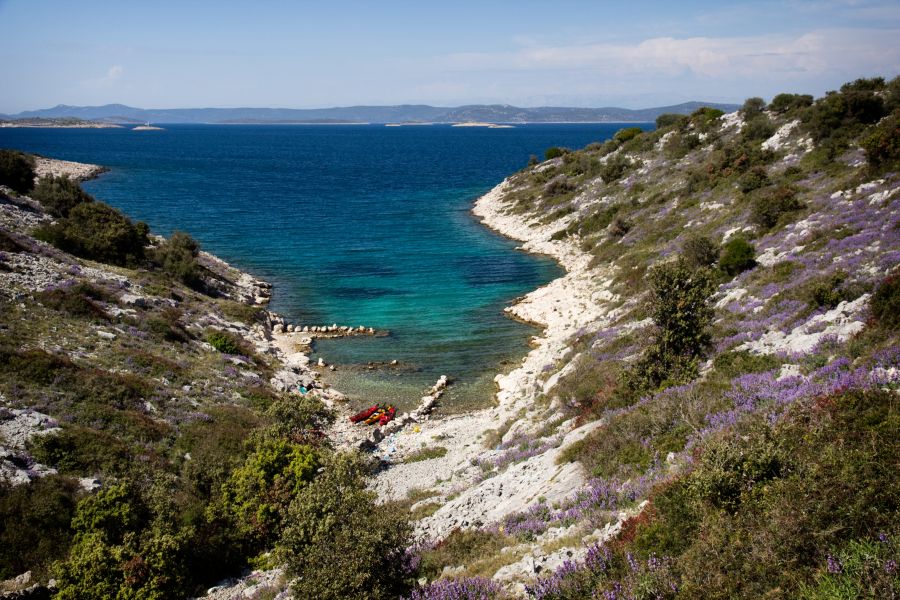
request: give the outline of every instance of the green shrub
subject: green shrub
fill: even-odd
[[[846,273],[839,271],[830,275],[824,275],[810,281],[805,287],[805,294],[808,305],[813,308],[821,308],[832,309],[836,307],[840,302],[851,299],[851,292],[846,286]]]
[[[750,221],[764,232],[783,222],[789,214],[805,208],[804,204],[796,197],[796,190],[789,186],[779,186],[770,192],[758,195],[752,203]]]
[[[35,294],[35,299],[45,306],[72,316],[103,320],[109,321],[109,317],[97,301],[108,301],[111,297],[102,290],[88,284],[81,283],[74,286],[47,290]]]
[[[674,159],[682,158],[702,144],[698,134],[690,133],[677,132],[672,134],[665,144],[664,151],[667,157]]]
[[[51,562],[63,558],[67,553],[72,537],[71,521],[75,513],[76,499],[79,489],[76,482],[62,476],[50,476],[36,479],[26,485],[13,486],[5,482],[0,482],[0,580],[8,579],[32,569],[39,579],[47,575]]]
[[[696,267],[709,267],[715,264],[718,259],[720,250],[719,245],[709,238],[699,234],[689,234],[682,244],[681,250],[681,254],[684,259],[690,266]]]
[[[240,529],[257,538],[264,544],[274,542],[282,530],[291,500],[311,481],[319,465],[319,456],[313,448],[276,438],[268,438],[261,441],[240,467],[234,470],[229,479],[222,487],[222,498],[224,511],[232,517]]]
[[[515,545],[516,541],[512,538],[506,535],[481,529],[462,529],[458,528],[453,530],[437,544],[421,552],[421,562],[418,573],[432,581],[440,577],[444,568],[462,565],[469,565],[482,558],[499,554],[502,548]]]
[[[549,181],[544,187],[544,194],[550,197],[563,195],[572,191],[576,188],[575,184],[564,175],[558,175]]]
[[[9,187],[20,194],[26,194],[33,188],[35,175],[34,170],[34,162],[33,158],[18,151],[8,150],[4,149],[0,151],[0,185],[4,185]]]
[[[709,270],[692,268],[682,259],[653,267],[647,274],[650,287],[649,312],[655,327],[654,340],[634,366],[625,380],[629,388],[637,390],[652,390],[666,383],[683,383],[693,378],[696,374],[698,360],[707,350],[710,340],[708,328],[714,314],[709,301],[715,287]]]
[[[741,115],[745,121],[750,121],[762,114],[766,107],[765,101],[759,97],[753,97],[746,99],[740,111]]]
[[[266,415],[270,421],[269,431],[277,436],[286,438],[300,436],[312,430],[317,431],[323,431],[336,421],[336,415],[317,398],[309,395],[290,395],[275,400],[266,411]]]
[[[302,488],[291,503],[286,528],[279,544],[279,555],[286,563],[288,572],[294,579],[292,590],[294,597],[339,600],[350,598],[373,600],[396,598],[408,589],[402,557],[405,549],[410,543],[411,529],[406,511],[396,509],[389,505],[376,503],[376,494],[366,489],[363,466],[353,454],[339,454],[329,459],[324,471],[308,485]]]
[[[735,237],[727,242],[723,245],[719,260],[719,266],[722,271],[730,276],[735,276],[756,266],[754,246],[741,237]]]
[[[702,130],[708,130],[717,122],[720,117],[724,115],[723,111],[709,107],[701,107],[692,113],[690,117],[691,122],[697,127]]]
[[[131,469],[134,456],[126,444],[109,433],[75,425],[66,425],[60,433],[35,437],[29,445],[29,450],[39,462],[52,466],[62,473],[74,476],[123,475]]]
[[[197,260],[199,254],[200,246],[191,236],[184,232],[176,231],[152,253],[152,260],[164,271],[191,287],[198,287],[202,283],[201,274],[201,268]]]
[[[231,332],[218,330],[212,330],[206,336],[206,341],[221,353],[233,355],[247,354],[244,340]]]
[[[619,144],[623,144],[644,133],[640,127],[631,127],[618,130],[613,136],[613,140]]]
[[[621,208],[617,205],[610,205],[600,208],[585,218],[580,220],[574,220],[566,230],[568,234],[576,234],[585,237],[603,230],[608,227]]]
[[[690,118],[686,115],[671,113],[665,113],[658,116],[655,122],[657,129],[661,129],[669,127],[682,128],[690,122]]]
[[[791,111],[808,107],[813,104],[813,97],[809,95],[792,94],[788,93],[783,93],[775,96],[769,105],[769,109],[773,112],[779,114],[784,114]]]
[[[73,181],[67,176],[50,176],[40,177],[30,196],[41,203],[47,211],[58,217],[67,217],[72,208],[80,204],[95,201],[90,195],[83,191],[77,182]]]
[[[437,458],[440,458],[446,455],[448,451],[446,447],[438,446],[433,447],[425,447],[415,451],[408,455],[404,461],[406,463],[411,463],[425,461]]]
[[[568,149],[554,146],[549,148],[545,151],[544,158],[545,160],[549,160],[560,157],[571,152]]]
[[[600,175],[604,183],[608,184],[620,179],[629,171],[639,166],[639,161],[632,160],[620,153],[610,158],[604,163],[600,169]]]
[[[145,223],[133,223],[118,211],[103,203],[97,201],[75,205],[69,212],[68,216],[59,220],[56,224],[40,227],[34,234],[37,238],[52,244],[63,250],[82,257],[110,264],[124,266],[137,266],[144,258],[144,248],[148,242],[148,229]]]
[[[749,192],[769,185],[770,181],[764,167],[757,166],[752,168],[741,176],[739,183],[739,187],[742,193],[749,193]]]
[[[767,139],[775,133],[776,129],[774,125],[767,116],[761,113],[747,121],[741,131],[742,137],[748,141],[759,141]]]
[[[895,329],[900,327],[900,274],[895,273],[882,280],[876,288],[870,300],[870,309],[873,316],[879,324],[890,329]]]
[[[900,108],[877,124],[860,142],[865,152],[868,163],[875,172],[881,172],[891,170],[897,170],[900,163]]]

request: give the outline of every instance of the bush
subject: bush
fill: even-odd
[[[644,133],[642,129],[638,127],[631,127],[629,128],[624,128],[619,130],[614,134],[613,139],[619,144],[623,144]]]
[[[750,218],[751,222],[765,232],[784,221],[784,217],[790,213],[803,209],[805,205],[796,197],[796,191],[788,186],[780,186],[774,190],[759,196],[753,201]]]
[[[759,141],[767,139],[775,133],[776,129],[772,122],[763,114],[761,113],[746,122],[741,132],[743,139],[750,141]]]
[[[9,150],[0,150],[0,185],[4,185],[9,187],[20,194],[25,194],[32,190],[34,185],[34,161],[31,157],[20,152]]]
[[[873,316],[878,323],[890,329],[897,329],[900,325],[900,274],[895,273],[884,279],[876,288],[870,300],[870,309]]]
[[[769,185],[770,181],[764,167],[757,166],[752,168],[741,176],[739,183],[739,187],[742,193],[749,193],[749,192]]]
[[[877,124],[860,142],[865,152],[868,163],[875,172],[880,172],[900,169],[900,108]]]
[[[710,341],[708,327],[713,317],[713,310],[709,303],[711,295],[715,288],[711,274],[707,269],[695,269],[681,259],[651,268],[648,274],[650,287],[649,312],[655,327],[654,340],[626,377],[626,382],[631,389],[639,391],[652,390],[666,383],[684,383],[696,376],[697,362],[707,349]]]
[[[697,127],[702,130],[708,130],[717,122],[720,117],[724,115],[723,111],[709,107],[701,107],[692,113],[690,117],[691,122]]]
[[[676,132],[671,135],[664,147],[664,151],[667,157],[675,159],[684,157],[691,151],[697,148],[701,145],[701,141],[698,135],[692,133]]]
[[[849,290],[845,288],[846,274],[842,272],[838,272],[833,274],[820,277],[810,282],[806,290],[806,299],[809,306],[813,308],[821,308],[832,309],[836,307],[840,302],[851,299]]]
[[[46,290],[35,294],[35,299],[43,305],[71,316],[109,321],[109,317],[104,310],[96,301],[105,300],[109,298],[95,287],[83,283],[73,286]]]
[[[266,416],[272,421],[268,431],[279,437],[290,438],[304,435],[310,431],[321,431],[327,429],[336,419],[335,414],[318,399],[309,395],[296,396],[292,395],[275,400],[266,411]]]
[[[286,528],[279,544],[279,556],[286,562],[288,573],[296,578],[291,586],[294,597],[333,600],[352,598],[363,600],[378,600],[398,597],[408,589],[403,555],[410,542],[411,529],[406,512],[376,501],[376,494],[366,489],[363,466],[355,455],[339,454],[329,459],[324,471],[313,482],[301,489],[291,504]]]
[[[715,264],[718,259],[720,250],[719,245],[709,238],[699,234],[690,234],[685,240],[682,245],[681,252],[682,256],[689,265],[696,268],[701,267],[709,267]]]
[[[602,166],[600,170],[600,175],[604,183],[611,183],[621,178],[630,170],[638,166],[639,161],[630,159],[622,154],[618,154],[608,159]]]
[[[749,122],[758,116],[762,114],[766,107],[765,101],[759,97],[753,97],[746,99],[740,111],[744,120]]]
[[[184,232],[176,231],[153,252],[152,261],[165,271],[191,287],[197,287],[202,283],[201,274],[201,268],[196,258],[199,254],[200,246],[191,236]]]
[[[63,250],[84,258],[115,265],[135,267],[144,259],[144,248],[147,244],[149,230],[143,222],[133,223],[118,211],[103,203],[97,201],[75,205],[69,212],[68,216],[59,220],[56,224],[41,227],[34,234],[37,238],[52,244]]]
[[[545,160],[549,160],[560,157],[570,152],[568,149],[554,146],[547,149],[544,155]]]
[[[75,512],[76,498],[79,488],[76,482],[61,476],[50,476],[36,479],[26,485],[13,486],[5,482],[0,482],[0,580],[8,579],[32,569],[39,578],[46,575],[52,561],[63,558],[67,553],[72,537],[71,521]]]
[[[570,192],[574,190],[576,186],[566,176],[561,174],[550,180],[544,187],[544,194],[550,197],[562,195]]]
[[[775,96],[769,105],[770,110],[778,114],[783,114],[794,110],[812,106],[814,98],[810,95],[792,94],[788,93],[783,93]]]
[[[241,466],[234,471],[222,489],[222,498],[224,511],[232,517],[239,528],[266,544],[274,542],[282,530],[291,500],[311,481],[319,465],[319,455],[309,446],[292,443],[282,439],[270,438],[261,441]]]
[[[735,237],[723,245],[719,260],[719,267],[725,273],[733,277],[744,271],[751,269],[756,266],[755,255],[755,249],[752,244],[740,237]]]
[[[50,176],[40,177],[30,196],[41,203],[47,211],[58,217],[67,217],[72,208],[78,205],[95,201],[92,197],[81,189],[77,182],[73,181],[66,176]]]
[[[224,354],[237,355],[248,354],[246,349],[244,340],[231,332],[215,330],[208,333],[205,340],[218,351]]]
[[[671,113],[665,113],[658,116],[655,122],[657,129],[661,129],[669,127],[682,128],[690,122],[690,118],[686,115]]]

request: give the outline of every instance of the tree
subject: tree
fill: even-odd
[[[752,244],[740,237],[736,237],[729,241],[723,246],[719,261],[719,267],[725,273],[733,277],[742,272],[752,268],[756,265],[755,256],[755,249]]]
[[[399,597],[406,589],[403,554],[410,541],[411,529],[406,512],[376,502],[376,494],[366,489],[364,475],[365,469],[358,456],[353,454],[337,454],[330,458],[323,473],[301,490],[291,504],[286,528],[279,546],[279,555],[286,562],[289,573],[296,578],[292,586],[293,597],[332,600],[351,598],[363,600],[377,600]]]
[[[648,308],[655,327],[654,340],[626,377],[626,382],[631,389],[641,392],[656,389],[666,383],[684,383],[696,376],[699,358],[705,354],[710,342],[708,328],[713,316],[710,297],[715,288],[711,272],[706,268],[694,269],[683,258],[654,267],[649,273],[650,293]]]
[[[719,245],[709,238],[705,236],[697,234],[691,234],[685,240],[682,245],[682,249],[681,253],[687,263],[696,268],[712,266],[717,261],[719,254]]]
[[[745,121],[748,121],[761,114],[766,109],[766,103],[761,97],[752,97],[745,100],[745,101],[741,109],[741,114]]]
[[[127,266],[136,266],[144,257],[144,247],[148,242],[148,227],[142,222],[134,223],[115,209],[101,202],[88,202],[75,205],[70,211],[68,215],[55,224],[44,227],[35,232],[35,236],[64,250],[85,258],[116,265]]]
[[[9,150],[0,150],[0,185],[5,185],[17,192],[23,194],[27,193],[34,187],[34,163],[32,158],[20,152]]]
[[[67,217],[72,208],[80,204],[95,201],[92,197],[81,189],[77,182],[73,181],[66,176],[51,176],[40,177],[31,195],[32,198],[38,201],[52,214],[59,217]]]
[[[153,261],[165,271],[191,287],[197,287],[202,283],[201,276],[201,268],[197,260],[199,253],[200,245],[187,233],[176,231],[153,252]]]

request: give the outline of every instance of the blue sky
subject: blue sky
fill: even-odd
[[[134,0],[0,0],[0,112],[9,113],[61,104],[92,105],[118,102],[146,108],[263,106],[300,108],[361,104],[423,103],[446,106],[473,103],[505,103],[526,106],[550,105],[647,107],[693,100],[738,102],[751,95],[771,96],[781,91],[821,94],[859,76],[895,76],[900,70],[900,0],[700,1],[456,0],[449,2],[383,0],[271,2]]]

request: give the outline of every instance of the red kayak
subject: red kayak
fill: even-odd
[[[394,417],[396,412],[396,408],[390,405],[385,412],[379,419],[379,425],[384,425],[391,421]]]
[[[356,423],[366,420],[378,410],[379,406],[380,405],[376,404],[354,415],[349,418],[351,422]]]

